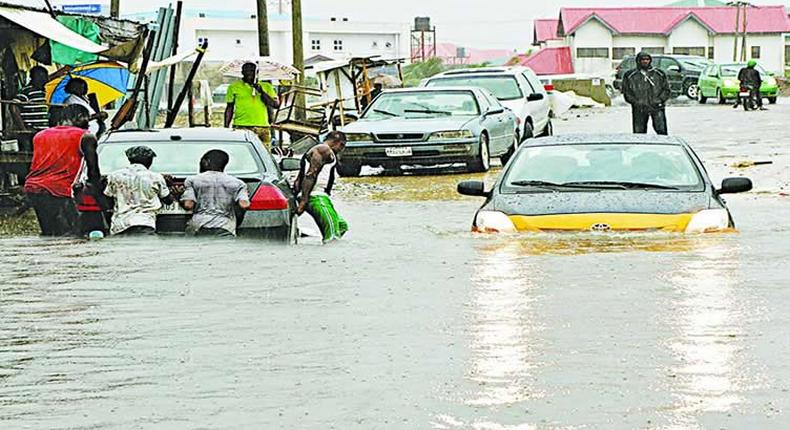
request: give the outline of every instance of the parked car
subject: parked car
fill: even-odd
[[[698,81],[700,89],[698,99],[701,103],[706,103],[708,98],[716,98],[720,104],[724,104],[728,100],[734,100],[739,97],[740,87],[740,82],[737,78],[740,70],[746,67],[746,63],[732,63],[728,64],[721,64],[711,65],[705,68]],[[779,94],[779,90],[777,80],[768,72],[759,65],[755,67],[759,70],[763,81],[760,90],[761,96],[768,99],[771,104],[776,103]]]
[[[349,138],[345,151],[339,155],[337,171],[344,176],[359,176],[362,165],[378,166],[390,169],[411,165],[431,166],[461,163],[465,163],[471,171],[489,171],[491,157],[499,157],[506,162],[520,143],[515,114],[502,106],[498,100],[487,91],[476,87],[428,87],[420,88],[388,90],[379,95],[357,121],[342,128]]]
[[[230,154],[230,161],[225,172],[244,181],[247,185],[251,199],[250,209],[239,216],[237,232],[240,236],[252,236],[269,238],[294,243],[298,234],[295,196],[281,170],[296,170],[300,166],[297,159],[284,159],[279,166],[257,137],[252,132],[223,129],[190,129],[164,129],[140,131],[122,131],[111,133],[102,140],[98,147],[99,163],[101,172],[108,173],[129,165],[124,151],[130,147],[143,144],[153,149],[157,155],[151,168],[155,172],[172,175],[176,183],[182,183],[187,177],[199,173],[199,159],[209,150],[220,149]],[[109,231],[110,214],[101,212],[95,197],[83,189],[76,196],[81,217],[83,232],[98,230]],[[157,216],[156,228],[158,233],[183,233],[192,214],[175,203],[163,207]]]
[[[551,105],[545,86],[530,68],[522,67],[505,67],[503,68],[487,68],[452,70],[432,77],[424,82],[423,86],[432,87],[441,86],[445,87],[452,86],[480,87],[489,91],[507,108],[516,113],[519,129],[519,135],[522,141],[535,136],[549,136],[553,134],[553,128],[550,115]]]
[[[663,70],[668,76],[673,97],[684,95],[691,99],[697,99],[698,95],[698,79],[703,69],[712,64],[711,61],[703,57],[684,55],[675,55],[661,54],[659,55],[653,55],[653,66]],[[629,55],[625,57],[616,70],[614,85],[615,88],[622,91],[622,79],[626,72],[636,68],[636,56]]]
[[[486,197],[486,202],[474,216],[473,231],[503,233],[553,231],[655,231],[697,233],[719,232],[734,228],[734,223],[722,195],[750,191],[753,185],[748,178],[730,178],[723,181],[721,188],[716,188],[708,176],[702,162],[687,143],[676,137],[624,135],[571,135],[542,139],[521,146],[491,190],[486,191],[483,181],[469,181],[460,183],[457,190],[464,195]]]

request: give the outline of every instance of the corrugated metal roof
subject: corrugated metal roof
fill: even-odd
[[[552,40],[557,40],[562,38],[558,35],[559,19],[538,19],[534,21],[534,43],[536,44]]]
[[[537,75],[558,75],[573,74],[574,70],[570,47],[549,47],[541,50],[529,56],[523,55],[518,56],[510,65],[520,65],[528,67],[534,71]]]

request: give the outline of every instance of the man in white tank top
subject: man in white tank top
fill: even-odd
[[[321,231],[324,243],[339,239],[348,231],[348,224],[336,211],[330,198],[336,175],[337,155],[345,149],[346,137],[342,132],[335,131],[329,133],[322,143],[312,148],[303,156],[299,175],[294,185],[297,193],[299,202],[297,212],[300,215],[306,212],[313,218]]]

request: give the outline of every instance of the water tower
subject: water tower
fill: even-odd
[[[437,53],[436,44],[436,28],[432,26],[430,17],[416,17],[414,20],[414,25],[411,32],[411,62],[422,62],[435,57]]]

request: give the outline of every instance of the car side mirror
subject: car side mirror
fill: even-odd
[[[753,190],[753,185],[752,181],[748,178],[738,177],[732,178],[727,178],[723,180],[721,188],[716,192],[719,194],[734,194],[746,192]]]
[[[666,69],[670,72],[675,72],[679,73],[681,71],[680,67],[676,65],[671,65],[673,66],[670,66]]]
[[[486,116],[490,115],[494,115],[501,114],[505,112],[505,109],[502,107],[490,107],[486,112],[485,114]]]
[[[299,171],[301,167],[301,160],[298,158],[283,158],[280,162],[280,167],[281,171],[286,172],[290,172]]]
[[[530,102],[539,101],[544,99],[546,97],[541,93],[532,93],[534,94],[530,94],[527,98],[527,101]]]
[[[488,197],[489,193],[485,191],[485,184],[481,181],[463,181],[457,185],[457,190],[459,194],[467,196],[480,197]]]

